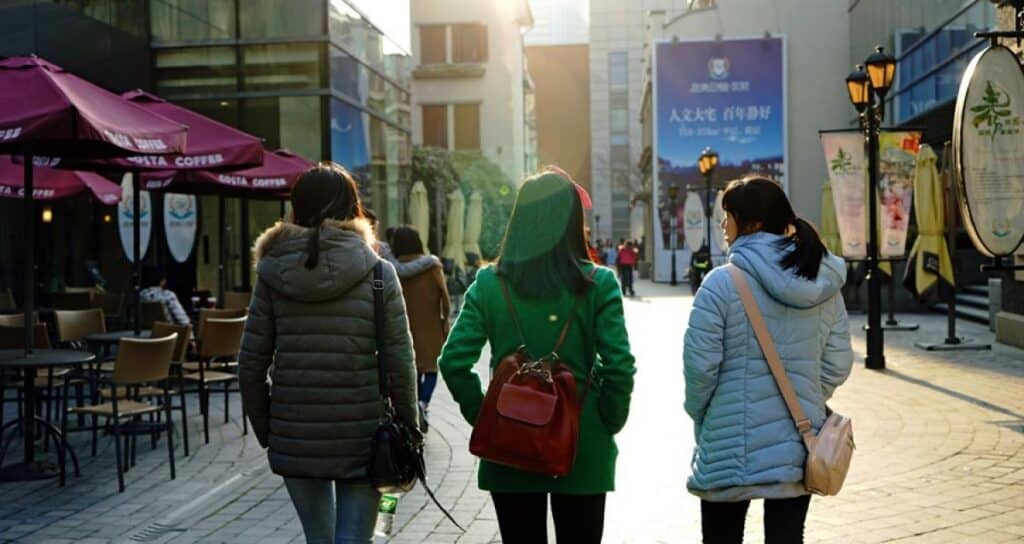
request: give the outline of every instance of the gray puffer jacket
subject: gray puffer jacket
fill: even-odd
[[[260,444],[269,448],[268,457],[273,472],[288,477],[347,480],[365,479],[372,435],[384,410],[379,394],[372,284],[373,269],[379,259],[371,248],[373,237],[369,223],[359,219],[345,222],[327,221],[321,229],[319,262],[312,270],[306,268],[309,229],[289,223],[278,223],[259,236],[255,249],[258,275],[239,359],[239,378],[243,402]],[[393,266],[385,261],[383,274],[386,315],[382,360],[390,379],[390,396],[399,418],[414,426],[417,420],[414,356],[401,287]]]

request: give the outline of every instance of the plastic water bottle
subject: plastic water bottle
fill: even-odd
[[[391,535],[393,528],[395,514],[400,495],[396,494],[383,494],[380,499],[378,511],[378,517],[375,532],[377,536],[387,537]]]

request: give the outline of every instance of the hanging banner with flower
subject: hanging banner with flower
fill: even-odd
[[[959,203],[966,228],[975,247],[987,257],[1012,256],[1024,239],[1024,139],[1021,132],[1024,125],[1024,75],[1014,53],[1006,47],[996,45],[985,49],[972,59],[961,82],[954,115],[953,150]]]
[[[913,184],[916,167],[916,159],[920,144],[921,133],[917,131],[884,131],[879,136],[879,169],[878,173],[879,227],[879,256],[884,257],[903,257],[906,252],[906,246],[913,196]]]

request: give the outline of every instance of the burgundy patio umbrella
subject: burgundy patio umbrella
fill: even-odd
[[[224,272],[225,250],[226,246],[223,236],[225,231],[224,214],[224,197],[231,197],[273,200],[284,200],[288,198],[293,187],[301,175],[316,164],[283,148],[275,151],[264,151],[262,166],[230,171],[186,170],[142,173],[142,189],[152,191],[219,196],[219,230],[221,237],[218,268],[218,299],[223,299],[226,278]],[[247,239],[248,221],[244,218],[241,222],[241,236]]]
[[[86,169],[106,168],[131,172],[134,188],[133,199],[139,194],[141,171],[153,170],[164,171],[171,169],[178,171],[233,169],[259,166],[263,164],[263,147],[261,139],[180,106],[170,103],[155,95],[139,90],[125,92],[120,96],[146,110],[187,126],[188,130],[188,150],[173,154],[143,154],[105,159],[80,160],[62,158],[59,168]],[[141,269],[141,256],[136,249],[133,261],[133,272],[135,292],[134,319],[136,335],[140,331],[141,301],[139,297]],[[133,235],[138,238],[140,217],[136,213],[133,218]],[[139,242],[133,242],[135,248],[139,247]]]
[[[90,172],[54,169],[41,166],[36,162],[33,178],[33,199],[43,201],[56,200],[76,196],[87,191],[103,204],[110,206],[118,204],[122,197],[121,187],[98,174]],[[9,198],[24,198],[24,165],[16,164],[7,156],[0,156],[0,197]]]
[[[34,201],[33,156],[40,155],[89,158],[123,156],[128,155],[182,153],[185,149],[187,127],[156,114],[78,77],[49,62],[34,56],[0,58],[0,153],[21,155],[23,159],[24,178],[22,192],[25,205],[25,293],[24,298],[26,354],[30,354],[34,345],[32,319],[34,300]],[[138,213],[138,198],[134,204]]]

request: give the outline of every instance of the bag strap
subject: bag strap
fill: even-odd
[[[736,265],[728,264],[727,268],[733,280],[753,330],[773,376],[789,412],[808,450],[812,447],[815,439],[810,421],[804,413],[790,381],[787,376],[779,355],[755,300],[754,299],[744,273]]]
[[[373,269],[372,287],[374,302],[374,310],[375,332],[377,350],[376,352],[379,382],[379,394],[390,407],[389,384],[388,376],[384,368],[382,348],[385,344],[384,336],[385,326],[385,315],[383,271],[383,262],[379,259]]]
[[[383,270],[383,262],[378,260],[373,269],[372,288],[374,300],[374,314],[380,394],[389,410],[391,409],[387,374],[384,369],[383,357],[381,349],[384,344],[385,316]],[[426,476],[425,462],[422,450],[422,444],[418,449],[418,459],[416,469],[417,477],[430,499],[455,526],[463,532],[466,531],[437,499],[427,483]]]
[[[525,350],[526,346],[526,341],[521,324],[514,306],[509,288],[506,281],[499,276],[498,280],[502,290],[504,300],[508,311],[515,325],[520,338],[521,344]],[[556,342],[550,353],[556,353],[560,349],[567,337],[568,332],[575,318],[576,311],[583,299],[583,295],[577,295],[574,302],[573,306]],[[597,266],[594,267],[586,279],[592,280],[597,271]]]

